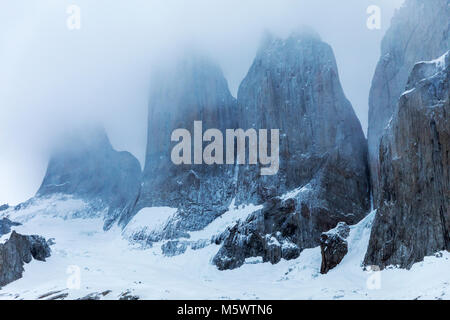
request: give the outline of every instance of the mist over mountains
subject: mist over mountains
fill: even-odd
[[[187,51],[194,49],[213,57],[222,69],[230,87],[230,92],[236,99],[238,87],[251,65],[264,33],[268,31],[284,38],[301,25],[310,25],[333,47],[344,89],[365,131],[367,127],[367,99],[371,80],[380,52],[379,44],[394,12],[403,1],[381,0],[376,2],[382,9],[380,30],[369,30],[366,26],[368,5],[374,5],[373,1],[349,0],[344,5],[333,0],[303,1],[217,1],[193,0],[187,5],[185,1],[132,1],[80,0],[75,2],[81,9],[81,30],[69,31],[66,26],[68,2],[45,0],[31,3],[26,0],[1,2],[0,36],[3,48],[0,52],[0,99],[1,103],[0,116],[4,130],[0,136],[0,203],[17,204],[33,196],[43,179],[52,147],[67,130],[93,120],[102,122],[115,149],[128,151],[137,157],[143,168],[145,160],[147,133],[147,117],[150,76],[155,66],[169,63]]]
[[[222,292],[229,292],[233,298],[249,294],[230,290],[225,283],[235,283],[238,288],[246,287],[257,300],[261,294],[259,280],[251,276],[253,272],[266,271],[261,281],[269,283],[283,282],[282,291],[297,285],[318,288],[319,283],[326,286],[315,298],[326,296],[328,288],[338,297],[375,297],[369,284],[360,285],[366,271],[379,272],[388,278],[394,271],[401,277],[418,277],[420,291],[409,291],[404,283],[391,282],[380,289],[390,293],[394,299],[448,294],[448,255],[450,248],[449,140],[450,0],[407,0],[395,15],[382,41],[380,58],[374,73],[369,99],[368,140],[341,78],[334,47],[311,27],[297,27],[284,35],[266,31],[260,40],[252,61],[234,96],[221,63],[221,56],[199,46],[181,49],[149,70],[145,157],[141,163],[131,152],[115,150],[104,124],[93,117],[77,118],[52,141],[46,172],[37,194],[16,206],[1,206],[2,230],[0,246],[0,273],[3,279],[21,279],[4,281],[7,297],[29,296],[28,281],[38,281],[34,272],[27,272],[39,262],[31,260],[36,243],[48,259],[39,268],[58,268],[74,261],[92,278],[97,270],[111,278],[111,283],[91,279],[95,289],[84,297],[68,288],[46,293],[53,279],[40,283],[39,294],[57,299],[111,296],[133,299],[150,298],[148,281],[154,278],[144,273],[138,273],[139,282],[128,280],[137,270],[127,270],[119,277],[110,276],[110,271],[130,262],[136,263],[136,269],[147,265],[156,275],[159,264],[165,265],[177,279],[213,287],[217,292],[200,291],[199,296],[215,297]],[[225,141],[231,152],[232,164],[207,164],[197,159],[192,163],[174,163],[170,154],[175,142],[171,138],[173,131],[181,128],[194,133],[200,120],[204,130],[214,128],[220,132],[236,129],[276,129],[280,134],[276,145],[278,158],[276,175],[263,175],[261,163],[241,161],[237,151],[243,146],[249,148],[244,157],[251,157],[251,145],[262,140],[252,139],[250,130],[245,138]],[[202,149],[213,141],[197,132],[185,153]],[[14,264],[7,263],[12,252],[16,257]],[[284,275],[276,280],[272,276],[282,270]],[[34,233],[24,238],[16,232]],[[167,281],[162,281],[158,289],[164,289]],[[248,287],[240,280],[247,279]]]

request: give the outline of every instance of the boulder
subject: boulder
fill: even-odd
[[[321,268],[320,272],[325,275],[330,270],[337,266],[342,260],[348,251],[348,244],[346,240],[350,233],[350,229],[348,225],[344,222],[340,222],[335,228],[327,232],[322,233],[320,240],[321,253],[322,259]]]
[[[280,198],[273,198],[266,203],[262,209],[251,214],[243,221],[239,222],[225,231],[223,235],[217,238],[217,243],[222,243],[222,245],[212,262],[221,270],[232,269],[237,268],[244,264],[245,259],[255,257],[262,257],[263,262],[277,263],[283,258],[288,260],[297,258],[300,254],[300,249],[297,243],[301,243],[303,234],[299,223],[300,215],[296,211],[294,199],[281,200]]]
[[[21,235],[13,231],[9,239],[4,244],[0,244],[0,286],[3,286],[21,278],[24,271],[24,264],[31,262],[32,258],[41,261],[43,261],[50,256],[51,251],[45,239],[37,235],[27,236]]]

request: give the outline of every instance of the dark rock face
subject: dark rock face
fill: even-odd
[[[107,210],[105,217],[105,227],[109,226],[126,212],[130,206],[134,205],[140,185],[141,168],[138,160],[128,152],[118,152],[113,149],[104,130],[96,128],[90,128],[82,132],[77,132],[76,135],[67,139],[64,147],[58,149],[53,155],[49,163],[46,174],[40,188],[37,193],[36,197],[44,197],[59,194],[71,195],[96,204],[98,211]]]
[[[24,236],[13,231],[9,239],[4,244],[0,244],[0,287],[21,278],[24,270],[23,264],[31,262],[32,258],[41,261],[43,261],[50,256],[51,251],[47,243],[44,238],[35,235],[29,236]]]
[[[255,128],[280,129],[280,165],[279,174],[272,176],[260,176],[258,167],[242,168],[239,175],[237,200],[244,202],[249,198],[258,203],[264,202],[269,198],[308,184],[315,180],[317,185],[317,197],[323,201],[321,208],[345,215],[352,213],[360,218],[364,216],[368,207],[369,186],[367,177],[368,171],[366,159],[367,145],[359,122],[350,103],[345,96],[339,81],[338,72],[333,52],[330,46],[322,41],[316,34],[306,31],[292,36],[284,40],[267,37],[238,92],[238,104],[241,122],[240,126],[244,128]]]
[[[51,253],[51,250],[49,246],[51,243],[47,242],[43,237],[35,235],[30,235],[32,236],[26,236],[30,244],[30,251],[33,258],[40,261],[45,261],[46,258],[50,257]]]
[[[15,226],[19,226],[21,224],[12,221],[7,218],[4,218],[0,220],[0,236],[7,234],[10,232],[11,232],[11,227]]]
[[[330,270],[337,266],[342,260],[348,251],[348,244],[346,238],[349,236],[350,230],[349,226],[343,222],[342,222],[337,225],[335,229],[322,233],[320,241],[322,260],[320,273],[325,274]]]
[[[135,295],[132,294],[130,290],[127,290],[127,291],[123,293],[119,296],[119,300],[139,300],[140,298],[139,296]]]
[[[171,134],[176,129],[188,129],[192,136],[192,142],[194,133],[193,126],[195,121],[202,121],[203,132],[211,128],[216,128],[224,132],[228,128],[236,128],[234,111],[237,102],[230,94],[227,83],[219,67],[207,59],[194,54],[177,62],[173,68],[166,68],[153,76],[155,80],[151,88],[148,123],[148,139],[145,168],[143,174],[143,183],[137,204],[131,215],[137,213],[142,207],[161,206],[167,206],[179,208],[178,216],[175,223],[168,226],[168,230],[163,237],[168,238],[179,237],[185,230],[200,230],[227,210],[233,196],[235,188],[234,175],[235,167],[230,165],[208,165],[204,164],[176,165],[171,161],[171,152],[176,143],[171,141]],[[195,163],[192,151],[192,163]],[[203,142],[203,147],[209,144]]]
[[[9,209],[9,205],[8,204],[4,204],[0,206],[0,211],[4,211],[8,209]]]
[[[303,249],[318,246],[321,233],[335,227],[340,222],[355,224],[364,217],[369,207],[369,181],[366,154],[366,142],[359,122],[340,85],[336,63],[330,46],[321,41],[317,35],[309,33],[293,34],[286,40],[268,38],[258,54],[239,90],[238,101],[240,127],[280,129],[280,169],[278,174],[273,176],[260,176],[258,166],[242,166],[239,171],[236,200],[241,203],[252,201],[258,203],[266,202],[264,209],[249,216],[247,220],[239,223],[223,235],[223,245],[213,262],[221,269],[235,268],[241,265],[247,257],[262,256],[264,261],[278,262],[282,258],[295,259]],[[282,199],[276,197],[293,189],[297,190]]]
[[[365,265],[377,265],[381,268],[391,264],[409,268],[412,264],[437,251],[450,249],[450,187],[449,161],[450,143],[450,101],[449,97],[450,81],[450,54],[448,53],[438,60],[416,64],[409,79],[406,91],[400,98],[398,110],[391,120],[388,128],[381,140],[380,149],[380,178],[378,208],[365,261]]]
[[[379,195],[380,168],[379,157],[379,142],[392,115],[396,113],[398,100],[406,85],[409,76],[416,62],[435,59],[445,53],[450,47],[450,0],[406,0],[405,3],[392,20],[390,28],[382,41],[381,58],[378,63],[372,84],[369,100],[369,125],[368,134],[370,167],[375,204]]]

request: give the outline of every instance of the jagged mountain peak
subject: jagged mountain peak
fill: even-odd
[[[262,46],[238,90],[238,101],[241,111],[246,113],[240,117],[249,120],[243,123],[243,127],[251,127],[259,121],[261,127],[282,128],[291,142],[299,139],[298,134],[299,130],[310,135],[314,143],[302,143],[302,148],[317,148],[322,152],[326,152],[332,148],[340,148],[341,153],[352,154],[354,150],[343,145],[343,140],[351,140],[348,144],[365,145],[362,129],[351,104],[346,97],[340,82],[338,69],[333,50],[330,45],[323,41],[312,31],[298,31],[286,39],[274,38]],[[294,150],[292,145],[289,150]]]

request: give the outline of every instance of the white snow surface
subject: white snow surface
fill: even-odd
[[[284,200],[295,198],[301,194],[306,192],[310,192],[312,190],[310,185],[308,183],[306,186],[300,187],[288,192],[281,196],[281,199]]]
[[[256,205],[250,204],[250,205],[235,207],[233,200],[229,208],[229,210],[209,224],[207,227],[200,231],[189,232],[190,240],[196,241],[197,240],[207,239],[211,239],[212,236],[217,235],[225,231],[227,227],[230,227],[236,223],[236,222],[245,220],[249,214],[254,212],[263,208],[263,205]]]
[[[163,207],[151,207],[142,209],[136,214],[123,230],[123,235],[128,238],[131,238],[134,234],[138,233],[142,233],[149,234],[153,232],[157,232],[162,230],[168,222],[170,218],[174,216],[177,211],[177,208]]]
[[[107,208],[101,211],[96,210],[94,203],[89,203],[69,195],[55,194],[50,197],[44,198],[33,198],[26,202],[21,210],[15,210],[14,208],[10,208],[5,211],[0,212],[0,216],[7,216],[15,222],[24,223],[38,216],[58,217],[64,219],[68,219],[92,217],[103,217],[107,210]]]
[[[447,52],[438,58],[434,60],[430,61],[430,63],[434,63],[439,71],[443,70],[447,67],[445,62],[447,57],[450,53],[450,51],[447,51]]]
[[[299,258],[290,261],[282,260],[279,264],[262,263],[260,258],[251,258],[240,268],[228,271],[219,271],[210,261],[220,247],[213,244],[199,250],[188,249],[184,254],[173,257],[166,257],[161,254],[161,242],[148,249],[138,249],[124,238],[121,229],[116,226],[107,232],[103,231],[103,222],[101,218],[67,218],[68,212],[76,211],[74,203],[36,204],[36,211],[42,210],[42,206],[57,208],[63,211],[58,214],[32,214],[32,208],[27,208],[27,219],[23,219],[23,225],[13,228],[21,234],[36,234],[55,239],[51,257],[44,262],[34,260],[25,266],[25,272],[22,278],[0,289],[0,299],[39,299],[49,299],[61,294],[67,294],[66,299],[76,299],[92,293],[112,290],[101,299],[118,299],[121,294],[127,291],[143,299],[450,299],[450,253],[442,252],[414,265],[411,270],[389,268],[379,272],[367,272],[360,266],[366,251],[375,212],[370,213],[364,220],[352,227],[348,240],[349,252],[338,266],[325,275],[320,274],[321,255],[319,247],[304,250]],[[233,208],[202,231],[190,234],[194,237],[203,238],[209,237],[238,219],[243,218],[260,207],[249,206],[241,208]],[[145,223],[158,227],[172,214],[174,209],[164,208],[150,208],[140,213],[135,220],[134,224]],[[23,217],[24,212],[7,210],[0,216]],[[80,287],[74,286],[74,278],[79,280]],[[85,204],[79,203],[81,210]],[[160,218],[152,217],[159,214]]]

